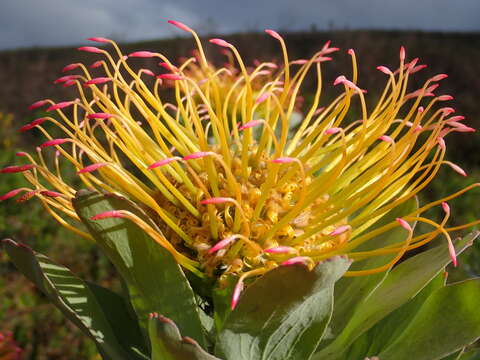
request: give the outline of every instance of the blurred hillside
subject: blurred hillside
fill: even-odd
[[[379,65],[395,67],[398,62],[398,50],[401,45],[406,46],[408,58],[420,57],[420,63],[428,64],[428,68],[414,75],[411,89],[415,89],[422,84],[425,79],[438,73],[446,73],[451,77],[443,82],[437,94],[452,94],[456,99],[448,105],[457,108],[457,114],[466,115],[469,126],[478,127],[480,123],[477,107],[480,90],[480,34],[367,31],[337,31],[333,32],[310,32],[289,34],[285,36],[291,59],[306,58],[321,48],[325,41],[332,40],[333,45],[342,49],[355,48],[360,70],[359,85],[369,91],[367,98],[373,103],[385,84],[385,75],[374,69]],[[61,69],[67,64],[80,61],[89,64],[98,59],[101,55],[80,53],[73,48],[36,48],[31,49],[0,52],[0,110],[13,114],[19,126],[34,116],[27,111],[27,106],[38,99],[49,98],[58,101],[74,98],[75,94],[71,89],[52,84],[55,79],[61,76]],[[270,61],[276,59],[280,62],[280,52],[278,42],[265,34],[247,33],[224,37],[239,49],[247,64],[251,64],[254,59]],[[128,53],[137,50],[146,50],[162,52],[174,62],[182,56],[190,56],[194,44],[191,38],[177,38],[173,39],[120,45],[124,52]],[[477,164],[480,160],[473,136],[462,136],[458,135],[449,137],[449,145],[456,150],[450,154],[450,158],[464,163]],[[343,52],[334,54],[334,61],[324,64],[325,91],[325,102],[334,95],[331,82],[337,75],[351,73],[350,57]],[[226,60],[217,48],[205,41],[207,50],[207,57],[218,64]],[[160,71],[153,59],[134,60],[143,66]],[[309,93],[308,82],[304,90],[304,95]]]

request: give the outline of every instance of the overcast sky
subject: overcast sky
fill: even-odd
[[[87,36],[104,36],[123,41],[142,40],[180,35],[181,31],[167,24],[165,20],[172,19],[184,22],[203,33],[212,32],[222,33],[269,28],[281,30],[305,30],[314,26],[318,29],[366,28],[385,29],[410,29],[452,31],[480,31],[480,0],[260,0],[57,0],[0,0],[0,49],[36,46],[57,46],[82,44]]]

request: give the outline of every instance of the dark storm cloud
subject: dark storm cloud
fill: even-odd
[[[318,29],[337,28],[366,28],[411,29],[450,31],[479,31],[480,0],[405,0],[401,1],[387,0],[281,0],[269,1],[249,0],[221,1],[199,0],[51,0],[0,0],[0,49],[30,46],[56,46],[82,43],[84,38],[95,35],[106,36],[125,41],[165,37],[182,34],[164,22],[168,19],[175,19],[186,23],[204,33],[212,32],[227,33],[238,31],[259,30],[268,27],[284,30],[302,30],[314,26]]]

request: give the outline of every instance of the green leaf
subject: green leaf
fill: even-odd
[[[345,327],[339,334],[332,343],[315,355],[314,359],[335,359],[341,356],[357,338],[379,321],[413,297],[433,279],[451,260],[445,242],[440,242],[437,246],[410,258],[399,264],[390,272],[382,283],[375,288],[365,300],[361,301]],[[456,242],[455,247],[458,254],[462,252],[466,247],[470,246],[479,233],[475,232]]]
[[[336,283],[334,297],[335,301],[335,305],[331,321],[329,325],[328,334],[322,341],[320,346],[324,347],[338,336],[352,316],[356,309],[363,299],[367,298],[373,290],[383,282],[389,271],[387,271],[367,276],[353,277],[343,277]],[[404,241],[408,235],[406,231],[400,227],[396,227],[378,236],[373,238],[362,245],[357,251],[366,251],[386,246]],[[412,198],[395,208],[370,227],[366,232],[368,232],[392,222],[398,217],[402,217],[415,211],[418,207],[418,202],[417,198]],[[353,263],[350,270],[362,270],[369,269],[381,266],[389,262],[396,255],[387,255],[385,256],[377,256]],[[415,223],[410,223],[414,227]]]
[[[427,298],[435,291],[443,287],[445,283],[445,277],[444,273],[440,273],[412,299],[383,319],[357,339],[352,345],[346,354],[344,359],[362,359],[377,355],[400,335],[410,323],[424,303]]]
[[[120,218],[111,218],[95,221],[89,219],[94,215],[111,210],[127,210],[142,218],[155,227],[141,209],[128,200],[112,194],[103,194],[87,191],[79,191],[73,202],[74,208],[82,221],[94,237],[100,247],[109,258],[126,282],[128,287],[131,301],[143,328],[147,328],[149,313],[158,312],[173,319],[179,327],[182,333],[193,338],[204,346],[205,338],[194,294],[182,270],[170,253],[152,239],[131,221]]]
[[[173,321],[163,316],[161,316],[155,315],[151,316],[149,322],[149,333],[152,346],[152,360],[220,360],[204,350],[192,339],[188,337],[182,337],[179,330]]]
[[[34,252],[26,246],[8,239],[3,241],[6,251],[17,268],[42,291],[57,308],[89,337],[93,339],[104,358],[113,360],[122,359],[147,359],[140,354],[146,348],[136,319],[132,318],[127,304],[122,297],[100,286],[88,283],[75,276],[66,268],[54,262],[45,256]]]
[[[322,336],[330,319],[333,305],[333,292],[334,284],[344,273],[350,265],[350,261],[343,257],[334,257],[319,264],[311,271],[302,266],[279,267],[268,272],[250,285],[241,297],[236,309],[228,316],[222,330],[217,339],[216,354],[230,360],[255,360],[259,359],[278,360],[282,359],[297,360],[306,360],[310,358]]]
[[[426,301],[404,332],[386,349],[379,354],[380,359],[399,360],[407,359],[426,360],[437,360],[458,350],[480,338],[480,313],[478,309],[480,294],[480,279],[473,279],[444,287],[434,292]]]

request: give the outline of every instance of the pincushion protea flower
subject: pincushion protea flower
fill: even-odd
[[[13,190],[0,198],[4,200],[23,192],[19,202],[36,196],[50,213],[64,226],[86,238],[92,237],[72,223],[79,220],[71,203],[77,190],[63,180],[59,161],[69,161],[86,187],[122,195],[142,206],[158,226],[161,233],[133,213],[120,209],[96,215],[93,220],[119,216],[133,221],[174,256],[179,264],[201,277],[239,276],[233,301],[235,305],[246,278],[259,276],[278,266],[301,263],[309,266],[335,255],[346,255],[355,261],[378,255],[393,254],[392,260],[376,268],[346,272],[347,276],[367,275],[389,269],[408,251],[423,245],[439,235],[443,235],[455,262],[455,254],[449,232],[471,226],[475,223],[450,228],[446,226],[450,211],[447,201],[479,185],[474,184],[452,195],[421,207],[412,213],[380,227],[377,222],[398,206],[417,195],[435,176],[442,165],[447,165],[462,175],[467,175],[460,167],[444,159],[446,147],[444,139],[449,133],[475,131],[462,123],[463,117],[451,115],[455,109],[440,106],[452,96],[434,94],[445,74],[433,76],[420,89],[408,90],[408,78],[424,67],[415,59],[407,61],[402,47],[398,70],[377,67],[387,77],[385,89],[375,106],[368,106],[358,76],[354,50],[347,51],[352,61],[352,76],[339,75],[332,85],[343,90],[330,104],[322,103],[322,65],[337,50],[328,43],[308,60],[290,60],[282,37],[273,30],[266,30],[282,47],[284,62],[282,68],[263,62],[248,71],[236,47],[224,40],[212,38],[210,42],[227,50],[239,69],[233,72],[232,63],[218,70],[209,63],[197,34],[186,25],[171,21],[173,25],[192,34],[198,47],[198,55],[177,66],[161,53],[138,51],[125,56],[113,41],[103,38],[90,38],[95,42],[112,44],[113,54],[102,48],[86,46],[78,49],[103,56],[89,67],[102,69],[101,76],[93,76],[85,65],[77,63],[66,66],[63,71],[78,70],[79,74],[62,76],[55,82],[78,89],[78,99],[56,103],[48,98],[32,104],[31,109],[43,107],[53,115],[40,118],[22,127],[22,131],[37,129],[45,135],[46,141],[39,145],[36,157],[24,152],[17,154],[28,159],[27,164],[5,167],[1,173],[21,172],[33,186]],[[308,75],[317,78],[317,87],[311,104],[298,128],[292,132],[290,122],[302,83]],[[405,240],[393,245],[368,251],[356,251],[357,247],[395,227],[406,229]],[[147,69],[134,70],[135,57],[156,59],[169,72],[157,74]],[[421,216],[426,210],[442,204],[445,217],[439,223]],[[421,221],[433,227],[429,233],[414,234],[409,222]],[[351,102],[359,102],[361,119],[350,119]],[[174,104],[164,101],[165,83],[173,88]],[[42,154],[56,148],[53,169]],[[52,138],[51,123],[65,134],[60,138]]]

